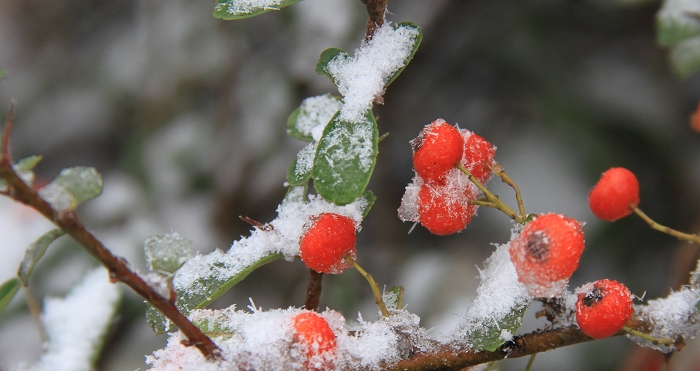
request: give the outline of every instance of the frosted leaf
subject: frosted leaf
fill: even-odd
[[[383,95],[385,87],[395,73],[406,65],[419,41],[421,31],[417,28],[399,24],[395,29],[388,21],[383,26],[377,29],[371,40],[364,42],[354,53],[352,58],[343,53],[329,61],[324,70],[331,76],[343,98],[344,103],[340,111],[340,119],[349,122],[362,122],[365,112],[371,109],[374,98]]]
[[[658,338],[666,338],[675,339],[680,336],[687,340],[697,337],[700,332],[700,314],[698,314],[697,306],[700,300],[700,292],[684,286],[680,291],[671,293],[668,297],[649,301],[646,305],[635,305],[635,313],[642,320],[650,324],[652,331],[649,335]],[[662,352],[667,353],[677,350],[672,346],[662,345],[656,345],[647,340],[634,336],[628,335],[628,337],[637,343],[642,346],[653,348]]]
[[[52,205],[53,208],[61,212],[71,210],[84,202],[94,198],[101,194],[103,185],[102,178],[95,168],[89,167],[73,167],[61,171],[54,181],[40,190],[39,195]]]
[[[21,263],[17,274],[24,286],[28,286],[29,279],[35,265],[43,256],[49,245],[59,237],[65,234],[65,232],[59,229],[53,229],[40,236],[37,240],[31,243],[26,249],[24,257]]]
[[[18,290],[21,285],[21,281],[17,278],[13,278],[4,282],[0,287],[0,314],[12,299]]]
[[[181,237],[175,232],[169,234],[153,236],[147,238],[145,242],[144,249],[146,257],[146,261],[151,271],[167,274],[172,274],[188,260],[194,256],[194,251],[191,241]]]
[[[277,10],[301,1],[302,0],[218,0],[215,6],[214,15],[215,17],[227,20],[247,18],[254,16],[273,10]]]
[[[289,184],[293,186],[302,184],[306,182],[310,179],[317,147],[317,142],[313,142],[308,144],[299,152],[289,168],[287,174],[287,180]]]
[[[92,361],[95,353],[99,348],[104,333],[115,311],[119,296],[118,286],[111,284],[106,270],[100,267],[87,274],[80,283],[71,290],[65,298],[47,298],[44,303],[44,311],[42,319],[48,338],[48,343],[38,363],[31,368],[32,371],[50,370],[55,371],[88,371],[92,369]]]
[[[484,269],[480,271],[481,283],[477,290],[477,296],[473,304],[461,318],[459,328],[459,335],[466,338],[475,348],[493,350],[505,341],[503,329],[508,330],[511,335],[519,328],[522,316],[531,299],[525,286],[519,281],[515,268],[511,262],[507,244],[497,246],[496,251],[486,260]]]
[[[657,24],[658,40],[660,44],[667,46],[673,45],[685,39],[695,36],[700,35],[700,3],[696,0],[666,0],[657,14]]]
[[[32,171],[35,166],[39,163],[43,156],[30,156],[20,160],[12,166],[17,175],[21,178],[24,183],[31,186],[34,182],[35,176],[34,172]],[[6,189],[7,187],[6,181],[4,179],[0,179],[0,189]]]
[[[329,94],[306,98],[301,104],[296,115],[291,116],[288,124],[288,128],[291,135],[297,137],[293,134],[296,132],[302,136],[302,140],[310,140],[319,141],[325,127],[339,110],[343,103],[337,98]]]

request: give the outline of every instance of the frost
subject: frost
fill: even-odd
[[[39,195],[51,205],[55,209],[59,211],[63,211],[70,210],[73,204],[73,196],[60,186],[53,183],[46,186],[39,191]]]
[[[477,296],[472,307],[467,310],[466,314],[461,317],[460,332],[468,341],[472,342],[474,338],[497,329],[499,334],[495,337],[505,341],[504,336],[509,334],[500,329],[504,321],[516,311],[524,309],[529,303],[531,299],[526,288],[519,280],[514,266],[510,259],[509,246],[505,244],[497,247],[496,251],[485,261],[485,267],[480,272],[481,283],[477,290]],[[514,329],[507,329],[510,334],[518,327]]]
[[[277,10],[283,6],[286,0],[230,0],[217,4],[214,11],[222,11],[226,8],[226,12],[232,15],[237,15],[252,14],[264,10]]]
[[[344,104],[340,110],[340,120],[350,122],[362,122],[366,111],[371,109],[373,100],[384,93],[385,86],[392,75],[405,65],[406,61],[410,56],[416,39],[419,35],[419,31],[413,28],[400,26],[395,29],[387,22],[378,29],[370,40],[355,50],[355,55],[351,58],[343,53],[332,60],[326,65],[325,69],[332,77],[343,97]]]
[[[144,248],[147,262],[151,271],[167,274],[171,274],[179,268],[189,259],[194,255],[194,250],[192,247],[192,242],[179,236],[175,231],[169,234],[160,236],[152,236],[146,239]]]
[[[98,268],[87,274],[79,285],[73,288],[64,299],[52,298],[46,298],[42,321],[46,329],[49,340],[46,350],[37,364],[30,368],[31,371],[51,370],[56,371],[87,371],[92,369],[91,362],[106,328],[112,317],[119,297],[119,291],[117,286],[110,283],[107,271],[103,268]]]
[[[695,338],[700,332],[700,316],[697,310],[697,306],[700,299],[700,293],[685,286],[679,291],[671,293],[668,297],[649,301],[647,305],[635,305],[635,312],[640,319],[651,324],[652,331],[650,335],[657,338],[668,338],[675,339],[680,336],[687,340]],[[666,353],[672,352],[676,348],[663,345],[656,345],[646,340],[633,336],[628,335],[632,340],[645,347],[650,347]]]
[[[375,155],[373,143],[373,129],[372,125],[357,125],[350,127],[346,125],[337,125],[335,129],[326,134],[323,138],[324,145],[319,152],[319,156],[325,156],[328,162],[332,167],[334,163],[346,163],[356,159],[359,160],[360,168],[364,173],[368,172],[373,164],[373,160]],[[338,179],[342,178],[342,174],[338,174]]]
[[[418,194],[423,183],[423,179],[417,176],[415,176],[410,184],[406,186],[406,190],[402,199],[401,204],[398,210],[398,216],[403,221],[407,221],[418,222],[420,217],[419,212],[419,201]]]
[[[320,140],[323,130],[333,117],[341,108],[342,102],[329,94],[319,96],[306,98],[301,104],[299,114],[296,119],[295,127],[298,131],[306,136],[311,136],[315,142]]]
[[[296,160],[296,166],[294,171],[296,176],[299,177],[303,176],[305,174],[309,174],[313,168],[315,155],[318,144],[317,142],[313,142],[306,145],[298,154]]]

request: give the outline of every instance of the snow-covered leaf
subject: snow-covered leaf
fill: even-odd
[[[272,10],[277,10],[296,3],[302,0],[217,0],[214,12],[214,17],[226,20],[233,20],[247,18],[259,15]]]
[[[223,279],[218,275],[205,275],[195,278],[195,281],[191,287],[184,288],[175,286],[178,299],[177,304],[179,310],[186,315],[195,309],[203,308],[212,301],[220,296],[246,277],[256,269],[270,262],[283,258],[283,254],[269,254],[243,269],[234,275]],[[170,322],[157,310],[148,304],[146,314],[148,323],[156,334],[160,334],[166,332],[169,328]],[[215,270],[225,270],[228,263],[222,260],[213,262],[210,269]]]
[[[671,47],[670,52],[670,61],[675,71],[682,77],[687,77],[700,70],[700,36],[684,40]]]
[[[319,142],[312,174],[314,181],[314,186],[319,194],[328,201],[340,205],[348,204],[363,194],[372,174],[376,161],[378,150],[378,134],[377,125],[371,110],[365,113],[364,122],[354,123],[342,121],[336,115],[326,127]]]
[[[366,200],[366,203],[362,205],[361,210],[363,218],[367,216],[373,205],[376,200],[376,196],[374,195],[372,191],[368,190],[363,193],[362,199]]]
[[[0,287],[0,314],[3,310],[7,306],[18,290],[21,282],[18,278],[13,278],[4,282]]]
[[[696,0],[666,0],[657,14],[657,39],[660,44],[666,46],[674,45],[684,40],[700,35],[700,2]]]
[[[152,236],[146,239],[144,247],[147,262],[151,271],[166,274],[172,274],[184,264],[189,259],[194,256],[194,250],[191,241],[181,237],[176,233],[169,233],[171,234]]]
[[[307,182],[303,184],[298,186],[290,186],[285,196],[283,203],[302,203],[308,200],[308,191],[309,187]]]
[[[289,185],[294,186],[301,185],[307,182],[311,177],[311,172],[313,168],[315,154],[317,146],[316,142],[310,143],[301,150],[293,160],[288,169],[287,172],[286,178]]]
[[[422,31],[420,27],[411,22],[402,22],[394,26],[394,30],[395,29],[402,27],[415,30],[416,36],[412,39],[413,45],[411,51],[405,59],[402,66],[391,75],[385,85],[385,88],[389,86],[400,74],[403,71],[415,54],[422,40]]]
[[[300,140],[310,142],[319,140],[324,128],[341,107],[342,103],[340,98],[328,94],[306,98],[297,109],[290,114],[287,121],[287,130],[290,136]]]
[[[84,202],[101,195],[103,183],[101,175],[92,167],[73,167],[61,171],[54,181],[40,190],[39,194],[55,208],[60,211],[65,211],[72,210]]]
[[[24,257],[18,269],[18,276],[24,286],[27,286],[29,282],[30,276],[34,268],[37,263],[45,253],[49,245],[59,237],[66,233],[60,229],[54,229],[45,233],[27,247],[25,253]]]
[[[498,323],[492,323],[476,329],[471,334],[468,341],[475,349],[481,350],[494,351],[500,347],[503,343],[511,338],[514,333],[518,330],[522,323],[522,319],[525,313],[527,307],[515,308]]]
[[[322,52],[316,66],[316,73],[320,75],[324,75],[330,78],[335,85],[335,81],[333,76],[326,71],[327,64],[333,59],[338,58],[348,59],[349,55],[341,49],[337,48],[328,48]]]
[[[30,156],[22,159],[13,165],[13,169],[22,180],[28,185],[32,185],[35,177],[34,172],[32,171],[35,166],[39,163],[43,156]],[[6,189],[7,185],[5,179],[0,179],[0,189]]]

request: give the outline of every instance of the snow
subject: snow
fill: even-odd
[[[405,65],[413,49],[419,31],[413,28],[402,26],[395,28],[387,21],[383,26],[377,29],[371,40],[365,42],[356,50],[352,58],[342,52],[326,65],[325,70],[331,75],[343,97],[343,105],[340,111],[339,119],[343,121],[358,123],[363,121],[365,112],[371,109],[373,100],[384,93],[385,86],[392,75]]]
[[[220,7],[224,6],[223,4],[228,8],[228,13],[235,15],[251,14],[261,10],[278,10],[285,1],[286,0],[228,0],[226,3],[216,5],[216,10],[219,11]]]
[[[346,163],[358,159],[361,170],[366,173],[371,169],[375,155],[373,140],[373,125],[367,122],[364,122],[350,127],[346,125],[337,125],[322,138],[322,145],[318,152],[318,156],[325,156],[331,166],[335,163]],[[343,174],[338,174],[337,178],[342,179]]]
[[[306,136],[311,136],[315,141],[319,141],[325,127],[342,106],[342,102],[338,99],[329,94],[317,96],[304,99],[300,107],[300,111],[295,123],[295,129]]]
[[[54,183],[50,183],[44,187],[39,191],[39,195],[50,204],[55,210],[60,211],[67,211],[71,209],[74,205],[74,197],[66,190],[62,187]]]
[[[80,283],[70,291],[64,299],[54,298],[46,298],[42,320],[49,339],[45,352],[41,357],[38,363],[28,370],[35,371],[50,370],[55,371],[87,371],[92,369],[92,362],[94,354],[98,349],[102,337],[115,311],[117,302],[120,298],[118,287],[110,283],[108,273],[104,268],[100,267],[88,273]]]
[[[317,142],[313,142],[306,145],[298,154],[296,159],[295,176],[299,177],[305,174],[309,174],[313,168],[314,160],[318,143]]]

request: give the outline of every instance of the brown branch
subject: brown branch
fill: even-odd
[[[304,307],[308,310],[315,311],[317,310],[319,306],[322,289],[323,274],[315,271],[309,268],[310,273],[309,276],[309,281],[307,287],[307,294],[305,303]]]
[[[45,200],[19,177],[13,169],[9,153],[9,139],[12,123],[12,106],[11,106],[2,140],[3,146],[0,161],[0,177],[7,182],[9,195],[15,200],[32,207],[68,234],[88,252],[102,263],[108,270],[112,280],[123,282],[171,320],[190,341],[194,345],[209,359],[218,359],[222,356],[220,350],[213,341],[206,336],[180,312],[174,304],[159,294],[137,274],[130,270],[125,260],[112,254],[99,240],[86,230],[75,214],[71,211],[65,212],[58,212]]]
[[[383,25],[385,21],[385,16],[387,5],[388,0],[361,0],[365,6],[367,10],[368,14],[368,18],[366,30],[365,40],[370,40],[374,34],[375,30]]]

